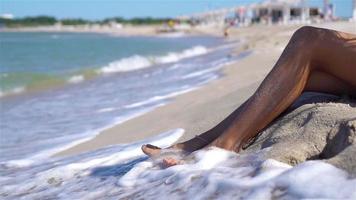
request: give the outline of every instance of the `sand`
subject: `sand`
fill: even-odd
[[[260,26],[231,29],[229,40],[238,40],[242,42],[242,45],[236,48],[234,53],[238,54],[244,51],[251,51],[250,55],[230,65],[224,67],[223,72],[223,77],[191,92],[178,96],[172,102],[153,111],[103,131],[93,139],[80,144],[56,154],[56,156],[64,156],[73,155],[101,148],[109,145],[132,142],[156,135],[162,132],[178,128],[183,128],[186,132],[180,141],[186,140],[211,128],[223,119],[253,94],[257,87],[273,66],[293,33],[301,25],[294,25],[292,26]],[[349,22],[337,22],[333,23],[321,24],[315,26],[334,29],[347,32],[356,33],[356,24]],[[220,34],[218,31],[204,29],[206,30],[194,30],[207,34]],[[318,127],[312,127],[313,130]]]
[[[274,159],[293,166],[300,164],[308,160],[321,160],[332,164],[335,166],[348,171],[350,175],[356,177],[356,161],[355,157],[356,143],[356,100],[327,94],[307,92],[297,99],[293,105],[283,114],[278,118],[258,136],[252,145],[240,153],[244,154],[251,153],[270,148],[265,155],[265,159]]]

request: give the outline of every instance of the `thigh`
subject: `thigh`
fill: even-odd
[[[348,95],[356,96],[356,87],[355,87],[340,79],[327,73],[314,70],[316,71],[312,71],[306,85],[305,91],[323,92],[337,95],[350,94]]]
[[[333,77],[335,77],[344,82],[356,88],[356,35],[345,33],[324,29],[322,29],[320,40],[317,44],[313,57],[313,61],[316,66],[316,70],[322,71],[328,74]]]

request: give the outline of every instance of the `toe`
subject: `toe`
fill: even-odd
[[[161,149],[160,148],[153,145],[147,144],[146,145],[142,145],[141,150],[142,148],[143,153],[144,153],[149,156],[153,156],[154,155],[159,154]]]
[[[164,160],[163,158],[163,163],[165,167],[170,167],[176,165],[180,164],[179,163],[178,160],[177,160],[173,158],[165,158]]]
[[[158,147],[150,144],[147,144],[142,146],[146,146],[147,148],[156,149],[162,149]]]

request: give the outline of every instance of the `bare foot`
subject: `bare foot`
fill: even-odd
[[[169,149],[173,150],[175,149],[180,150],[180,148],[176,145],[172,146],[167,149],[162,150],[162,149],[156,146],[150,144],[146,144],[141,147],[142,151],[147,155],[151,157],[158,156],[163,153],[164,154],[166,154],[161,151],[169,150]],[[176,165],[183,163],[179,159],[168,156],[168,157],[163,158],[161,165],[162,168],[166,168]]]
[[[197,136],[185,142],[176,144],[172,146],[167,148],[167,150],[181,150],[187,153],[190,153],[200,149],[208,145],[209,143],[209,141],[205,139],[201,136]],[[146,144],[141,147],[142,151],[147,155],[151,157],[154,156],[158,155],[162,153],[162,149],[161,148],[150,144]]]
[[[178,160],[171,157],[168,157],[163,159],[163,164],[165,168],[166,168],[180,164],[181,164],[181,161]]]
[[[173,158],[172,155],[179,154],[179,152],[183,152],[185,155],[190,154],[190,153],[203,148],[207,146],[217,146],[222,148],[227,147],[219,141],[221,140],[216,140],[212,143],[210,143],[211,141],[206,139],[202,136],[197,136],[185,142],[176,144],[166,149],[162,149],[162,148],[149,144],[144,145],[140,148],[144,151],[142,152],[151,157],[155,157],[162,156],[166,158],[163,158],[162,163],[163,167],[168,167],[180,164],[183,162],[177,158]]]
[[[152,156],[160,154],[161,150],[162,149],[158,147],[150,144],[145,144],[147,145],[142,145],[141,150],[142,148],[143,153],[144,153],[149,156],[152,157]]]

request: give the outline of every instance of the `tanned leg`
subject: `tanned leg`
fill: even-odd
[[[216,146],[229,150],[239,151],[244,142],[256,135],[295,101],[303,91],[310,91],[323,92],[335,94],[347,94],[356,95],[356,36],[331,30],[308,27],[303,27],[296,31],[281,56],[272,70],[267,76],[257,90],[249,99],[214,128],[192,139],[174,146],[173,147],[189,151],[194,151],[203,147],[211,143]],[[143,146],[143,151],[149,155],[159,153],[161,149],[148,146]]]
[[[340,94],[345,93],[356,94],[356,36],[329,30],[310,27],[303,27],[295,33],[284,51],[274,67],[251,98],[247,102],[242,112],[238,114],[230,127],[220,136],[214,141],[214,145],[225,149],[238,151],[244,142],[253,137],[292,104],[300,95],[304,90]]]

